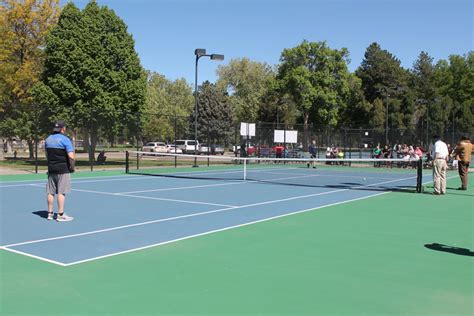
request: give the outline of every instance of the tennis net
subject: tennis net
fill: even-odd
[[[126,173],[131,174],[148,175],[175,178],[209,180],[248,181],[310,187],[325,187],[362,189],[392,191],[412,191],[421,192],[423,172],[421,160],[389,159],[361,159],[289,158],[238,157],[222,155],[195,155],[131,151],[126,153]]]

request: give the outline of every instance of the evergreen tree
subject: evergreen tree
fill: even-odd
[[[435,130],[443,129],[439,125],[438,121],[443,115],[444,110],[441,106],[440,95],[435,83],[435,68],[433,64],[433,58],[429,56],[427,52],[421,52],[418,58],[413,65],[412,74],[412,85],[416,104],[415,121],[419,129],[422,129],[425,136],[423,140],[427,143],[430,138],[429,134],[433,134],[434,129]]]
[[[389,129],[403,129],[412,128],[410,125],[413,120],[414,106],[413,101],[410,97],[408,86],[409,73],[401,67],[400,61],[387,51],[382,49],[377,43],[372,43],[366,50],[363,61],[355,73],[362,81],[362,87],[366,100],[373,104],[372,118],[369,120],[374,127],[381,129],[386,127],[388,120]],[[384,110],[380,106],[380,101],[385,105]],[[383,124],[379,117],[385,117]],[[374,105],[377,99],[377,106]],[[388,118],[386,117],[388,112]]]
[[[220,143],[222,142],[227,143],[231,139],[233,132],[234,113],[229,101],[227,93],[223,90],[207,81],[199,88],[198,105],[198,138],[201,142]],[[195,115],[194,111],[190,118],[194,129]]]

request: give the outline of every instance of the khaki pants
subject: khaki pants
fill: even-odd
[[[461,161],[459,161],[458,164],[458,170],[460,177],[463,189],[467,189],[468,185],[468,177],[469,163],[465,163]]]
[[[434,188],[434,192],[440,194],[445,194],[446,192],[446,181],[447,163],[445,159],[435,159],[433,163],[433,174]]]

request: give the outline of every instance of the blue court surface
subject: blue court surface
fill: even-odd
[[[390,173],[384,172],[369,172],[292,167],[284,170],[267,168],[250,170],[248,180],[214,180],[209,178],[129,175],[82,178],[73,178],[72,191],[66,198],[66,213],[75,217],[74,221],[61,223],[47,220],[45,185],[46,179],[38,181],[20,181],[0,182],[2,205],[1,211],[2,223],[1,244],[3,249],[60,265],[67,266],[138,250],[271,219],[388,193],[394,189],[413,188],[416,183],[416,171]],[[252,173],[267,173],[266,181],[253,181]],[[219,170],[212,173],[220,175],[232,174],[233,170]],[[429,174],[424,176],[424,182],[432,180]]]

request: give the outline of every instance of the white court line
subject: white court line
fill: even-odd
[[[187,189],[201,188],[210,187],[222,186],[235,185],[246,183],[243,180],[239,182],[225,183],[214,184],[204,185],[191,186],[177,187],[166,188],[135,191],[124,192],[114,193],[117,195],[133,194],[138,193],[159,192],[164,191],[180,190]]]
[[[131,227],[156,223],[173,220],[181,219],[185,218],[205,215],[209,214],[222,212],[230,210],[234,210],[251,207],[269,204],[279,203],[293,200],[330,194],[337,193],[345,191],[353,190],[355,188],[359,188],[383,184],[397,181],[401,181],[402,179],[387,181],[379,183],[366,186],[361,186],[352,188],[348,188],[330,191],[322,192],[299,196],[292,197],[283,199],[267,201],[244,205],[236,207],[229,207],[215,210],[196,213],[161,219],[138,223],[127,225],[88,232],[69,235],[49,238],[38,240],[24,242],[1,246],[0,248],[19,246],[29,244],[55,240],[68,238],[104,232]]]
[[[114,194],[117,196],[121,196],[128,197],[145,199],[156,200],[167,201],[183,203],[192,204],[196,204],[205,205],[225,207],[232,208],[239,208],[239,206],[222,204],[213,203],[205,202],[191,201],[172,199],[166,198],[162,198],[143,196],[136,195],[122,194]]]
[[[68,265],[57,261],[34,255],[24,252],[18,250],[12,249],[5,247],[0,247],[0,249],[1,249],[22,255],[36,259],[50,263],[51,263],[65,267]]]

